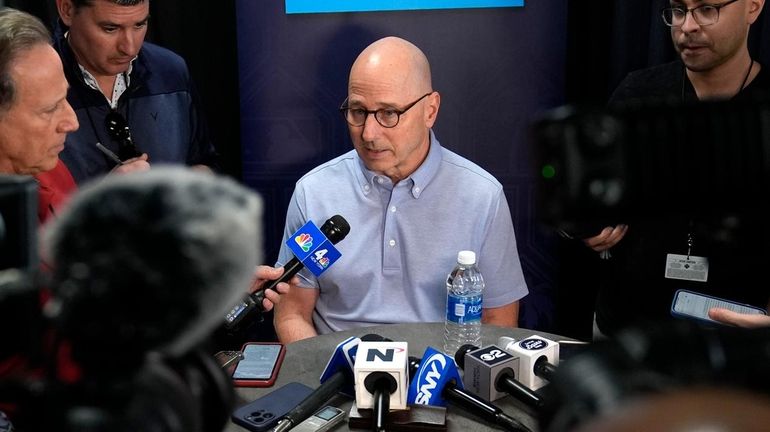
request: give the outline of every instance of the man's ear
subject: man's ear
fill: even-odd
[[[64,24],[69,27],[71,26],[72,18],[75,13],[75,7],[71,0],[56,0],[57,9],[59,16]]]
[[[440,105],[440,95],[438,92],[434,91],[431,95],[427,96],[428,101],[425,105],[425,119],[426,127],[431,128],[436,120]]]
[[[764,4],[764,0],[749,0],[749,9],[748,24],[752,24],[756,21],[760,14],[763,8]]]

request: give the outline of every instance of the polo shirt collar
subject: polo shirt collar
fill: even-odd
[[[436,175],[440,166],[442,157],[441,146],[431,129],[430,131],[430,146],[428,154],[425,160],[412,175],[403,180],[402,182],[410,181],[411,185],[411,194],[417,200],[425,188]],[[364,194],[367,194],[373,190],[376,179],[383,176],[368,169],[356,152],[356,156],[360,169],[359,182]]]

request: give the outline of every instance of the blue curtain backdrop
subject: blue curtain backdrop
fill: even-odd
[[[311,168],[352,148],[345,123],[337,110],[347,93],[347,73],[358,52],[375,40],[391,34],[405,38],[423,49],[431,62],[435,89],[442,94],[442,108],[434,130],[443,145],[483,166],[502,182],[510,204],[524,270],[531,292],[522,308],[522,326],[549,329],[553,320],[552,290],[553,256],[550,251],[551,235],[536,224],[534,210],[534,175],[529,158],[528,126],[533,117],[543,110],[563,103],[567,10],[566,1],[529,2],[523,7],[509,8],[308,14],[286,15],[283,1],[237,0],[236,5],[240,89],[241,135],[244,182],[258,190],[266,200],[266,257],[274,259],[279,248],[286,207],[296,180]]]

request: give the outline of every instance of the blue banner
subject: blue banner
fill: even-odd
[[[450,9],[475,8],[520,7],[524,6],[524,0],[326,0],[322,1],[314,0],[286,0],[286,14],[314,13],[355,12],[380,11],[409,10]]]

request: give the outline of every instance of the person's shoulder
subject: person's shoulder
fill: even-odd
[[[317,178],[321,177],[329,179],[329,177],[335,178],[339,177],[342,172],[349,169],[350,165],[357,163],[357,158],[355,150],[351,150],[347,152],[315,167],[302,176],[297,182],[297,184],[312,182]]]
[[[681,63],[676,61],[634,71],[628,74],[618,86],[613,93],[608,104],[612,105],[634,99],[664,99],[674,97],[681,96],[683,81],[683,71]]]
[[[442,169],[449,170],[452,176],[456,176],[462,179],[463,182],[468,182],[475,187],[487,187],[493,190],[497,190],[502,189],[502,184],[490,173],[474,162],[442,146]]]
[[[682,67],[680,61],[674,61],[667,63],[633,71],[629,73],[624,81],[641,81],[667,79],[674,77],[678,77],[682,72]]]
[[[751,90],[753,92],[759,92],[762,96],[766,97],[770,97],[770,69],[768,69],[769,66],[761,65],[760,71],[752,82],[747,86],[747,90]]]
[[[188,73],[187,65],[184,59],[178,54],[171,50],[149,42],[144,42],[141,50],[139,56],[149,69],[160,72],[170,72],[181,73],[185,75]]]

